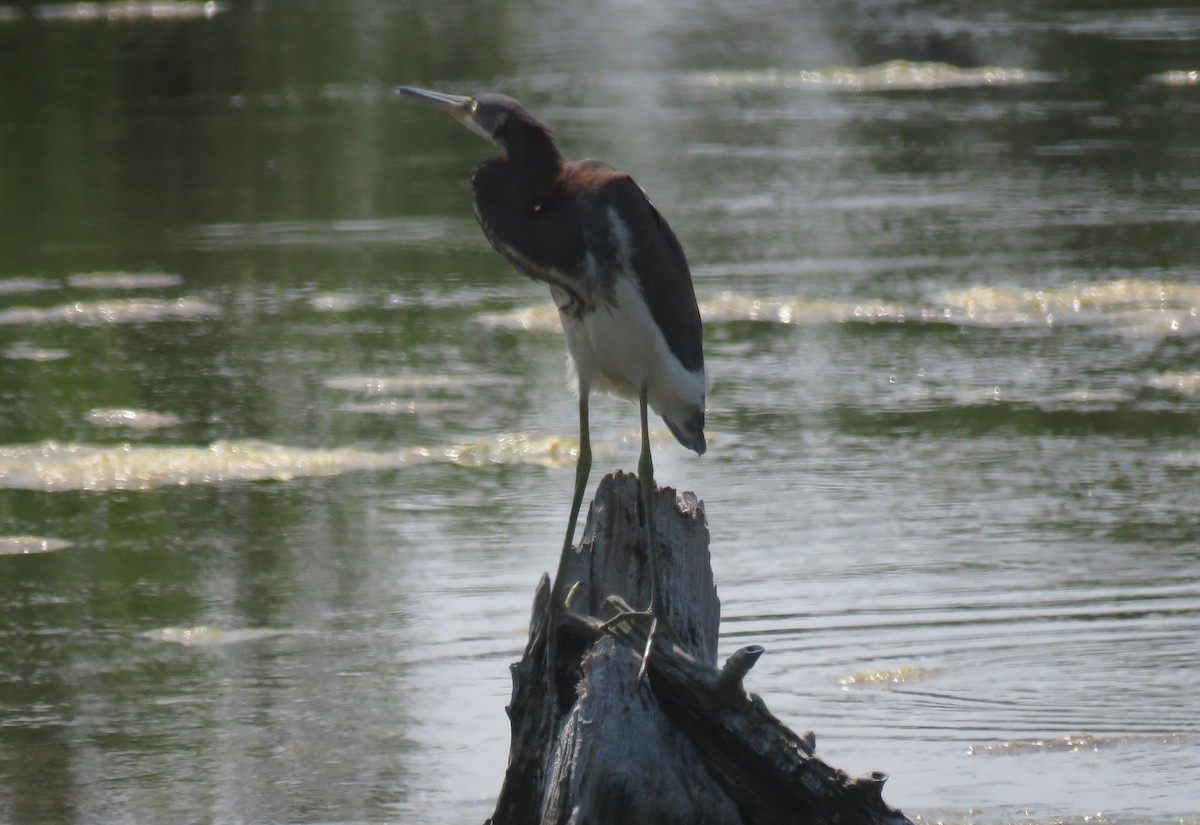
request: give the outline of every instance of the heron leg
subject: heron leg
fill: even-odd
[[[579,386],[579,443],[574,491],[563,551],[564,556],[573,550],[573,537],[592,462],[589,428],[589,387],[581,380]]]
[[[650,606],[648,612],[652,613],[661,608],[659,581],[658,545],[655,528],[653,504],[656,491],[649,439],[647,400],[647,385],[642,384],[639,394],[639,406],[642,435],[642,444],[638,467],[638,477],[643,519],[644,540],[647,551],[650,570],[651,592]]]

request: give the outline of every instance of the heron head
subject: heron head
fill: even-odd
[[[518,124],[532,127],[544,133],[548,133],[546,127],[535,119],[518,101],[504,95],[484,92],[474,96],[458,96],[403,85],[395,90],[399,94],[412,97],[449,115],[473,132],[502,147],[509,148],[509,139]]]

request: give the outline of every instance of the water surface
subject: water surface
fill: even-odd
[[[507,756],[508,664],[520,654],[534,584],[555,563],[573,478],[576,414],[548,296],[492,253],[471,218],[467,171],[491,150],[471,134],[391,93],[402,82],[457,92],[505,90],[553,125],[568,157],[599,156],[632,172],[672,223],[688,253],[705,322],[711,449],[699,459],[655,432],[656,477],[705,500],[723,614],[722,656],[749,642],[768,648],[747,684],[796,730],[814,729],[824,758],[849,772],[887,771],[886,799],[923,821],[1166,823],[1200,818],[1200,290],[1200,11],[1166,4],[780,3],[723,4],[517,3],[206,3],[0,6],[0,822],[480,822],[491,812]],[[597,473],[636,464],[636,409],[625,400],[596,399],[592,419]]]

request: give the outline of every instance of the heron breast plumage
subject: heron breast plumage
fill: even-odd
[[[560,310],[560,318],[570,359],[570,366],[578,387],[637,399],[640,386],[648,386],[647,402],[654,411],[666,420],[672,431],[688,448],[702,450],[702,432],[705,403],[705,378],[703,370],[688,370],[672,354],[660,330],[653,323],[636,281],[629,277],[620,277],[615,280],[614,300],[601,302],[592,310],[576,316]],[[552,286],[552,293],[557,304],[561,297]]]

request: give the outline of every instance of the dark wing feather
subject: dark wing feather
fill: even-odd
[[[642,292],[654,320],[662,332],[671,351],[687,370],[698,371],[703,369],[702,324],[686,257],[675,234],[642,189],[627,175],[612,177],[604,186],[604,194],[629,229],[633,245],[632,264],[640,281]]]

